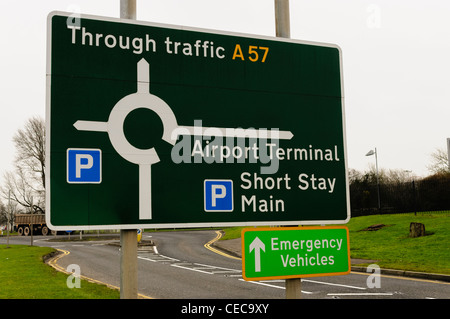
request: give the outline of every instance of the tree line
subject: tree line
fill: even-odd
[[[349,174],[350,186],[350,194],[351,214],[353,217],[365,215],[384,213],[398,213],[434,211],[445,211],[450,210],[450,172],[443,170],[438,171],[431,175],[423,178],[412,176],[410,171],[394,170],[381,170],[379,173],[379,180],[377,184],[376,172],[372,169],[364,173],[354,170],[350,170]]]

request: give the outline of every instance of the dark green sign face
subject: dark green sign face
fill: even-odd
[[[48,16],[47,115],[47,200],[48,222],[54,229],[145,228],[242,225],[280,225],[346,223],[350,217],[349,210],[343,107],[341,56],[339,48],[333,45],[305,43],[293,40],[222,33],[213,31],[158,25],[141,22],[88,16],[74,17],[61,13],[53,13]]]

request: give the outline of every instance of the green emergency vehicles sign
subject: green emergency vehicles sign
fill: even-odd
[[[350,250],[348,229],[344,226],[277,228],[247,228],[242,231],[242,251],[243,279],[248,280],[264,280],[298,278],[321,276],[343,275],[350,273]]]

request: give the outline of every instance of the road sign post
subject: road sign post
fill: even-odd
[[[137,229],[122,229],[120,233],[120,242],[121,246],[120,261],[120,299],[137,299],[138,293],[138,280],[137,257]],[[136,19],[136,0],[120,0],[120,17],[124,19]]]
[[[344,226],[311,226],[313,227],[245,228],[242,232],[243,279],[251,281],[258,280],[289,279],[322,276],[344,275],[350,273],[350,253],[348,228]]]
[[[275,28],[277,37],[290,38],[290,19],[289,0],[274,0],[275,10]],[[300,299],[301,295],[301,278],[296,278],[294,279],[286,279],[286,299]]]
[[[137,257],[137,230],[121,230],[120,237],[120,299],[137,299],[138,293],[138,280]]]
[[[290,279],[286,279],[285,282],[286,295],[286,299],[301,299],[302,295],[301,288],[301,278],[292,278]]]

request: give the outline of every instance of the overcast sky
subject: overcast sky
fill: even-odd
[[[368,151],[377,146],[379,168],[410,170],[416,175],[425,177],[429,173],[426,167],[430,162],[430,155],[437,147],[446,150],[446,139],[450,134],[450,0],[290,0],[291,38],[337,44],[342,48],[343,56],[344,88],[347,131],[347,150],[349,167],[363,171],[376,162],[374,156],[366,157]],[[0,92],[1,100],[0,133],[0,179],[6,170],[12,170],[15,151],[12,141],[13,134],[32,116],[37,115],[45,118],[46,20],[48,13],[55,10],[114,17],[119,17],[120,0],[87,0],[83,1],[47,0],[0,0],[0,39],[2,43],[0,52],[1,78]],[[269,36],[275,36],[274,0],[137,0],[137,20]]]

